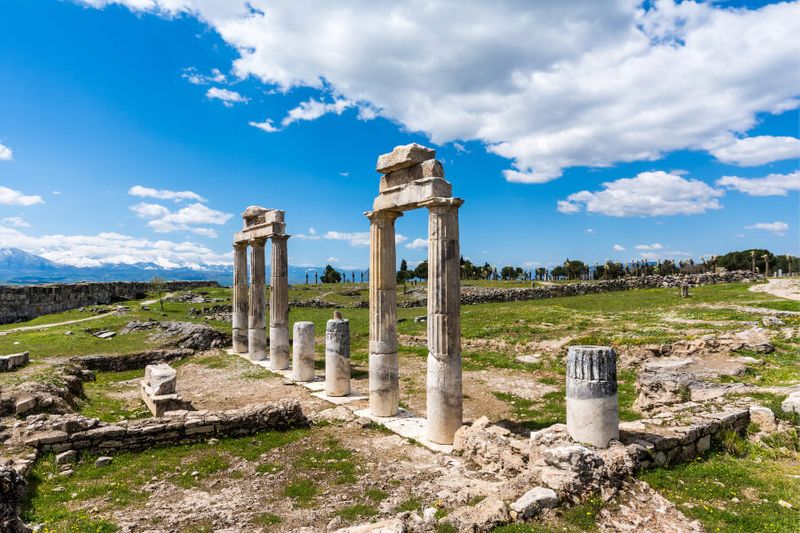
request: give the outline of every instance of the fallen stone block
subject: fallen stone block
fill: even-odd
[[[23,352],[1,356],[0,357],[0,371],[10,371],[18,367],[23,366],[29,362],[29,354],[28,350]]]
[[[145,369],[145,377],[144,382],[151,390],[154,395],[174,394],[176,391],[176,386],[177,372],[166,363],[162,363],[154,365],[147,365]]]
[[[70,450],[62,452],[56,455],[55,461],[57,465],[71,464],[77,462],[77,452],[74,450]]]
[[[415,143],[397,146],[389,153],[380,155],[377,161],[376,167],[376,171],[382,174],[386,174],[406,168],[423,162],[430,159],[434,159],[436,154],[435,150],[426,147]]]
[[[513,519],[526,519],[539,514],[543,509],[555,507],[558,501],[558,497],[553,489],[542,487],[534,487],[516,501],[510,505],[510,513]]]
[[[97,458],[95,462],[95,466],[100,467],[102,467],[107,466],[111,464],[113,460],[113,458],[108,456],[101,456]]]
[[[758,426],[761,431],[766,432],[774,432],[777,428],[777,423],[776,418],[771,409],[761,406],[753,405],[749,407],[750,421]]]

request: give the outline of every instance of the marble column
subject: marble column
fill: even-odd
[[[233,295],[232,310],[232,326],[233,350],[238,353],[246,353],[248,350],[248,306],[247,253],[247,242],[239,242],[233,244],[234,252]]]
[[[342,318],[340,313],[336,312],[333,319],[327,321],[325,343],[325,393],[329,396],[338,397],[350,395],[351,368],[350,361],[350,339],[349,320]]]
[[[456,198],[448,198],[425,203],[429,210],[428,293],[428,310],[427,331],[429,352],[427,366],[427,435],[429,440],[443,444],[452,444],[455,432],[461,427],[463,419],[460,313],[460,256],[458,210],[463,201]]]
[[[314,322],[302,321],[300,322],[295,322],[293,326],[293,351],[292,370],[291,377],[293,381],[304,382],[309,382],[314,381],[315,373],[315,358],[314,343],[315,339],[314,328]]]
[[[616,365],[616,354],[610,347],[596,346],[569,346],[567,358],[566,404],[567,432],[573,440],[600,448],[607,448],[611,440],[619,438],[618,400]]]
[[[271,263],[270,331],[270,370],[281,370],[289,368],[290,359],[289,355],[288,312],[288,258],[287,243],[289,235],[275,235],[272,238]]]
[[[392,416],[397,414],[399,407],[399,373],[397,349],[397,310],[396,277],[395,220],[403,214],[393,211],[379,211],[366,214],[370,220],[369,329],[370,333],[369,352],[369,409],[374,416]]]
[[[260,238],[251,241],[250,278],[248,327],[248,343],[249,359],[254,360],[263,360],[267,358],[267,345],[265,309],[265,239]]]

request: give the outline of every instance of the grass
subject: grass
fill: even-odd
[[[136,419],[147,418],[152,415],[138,395],[138,381],[144,377],[144,370],[136,370],[117,372],[96,372],[96,381],[84,383],[85,400],[81,403],[79,412],[85,416],[112,423],[124,419]],[[125,382],[135,381],[136,395],[134,401],[126,401],[116,396],[130,389],[130,384]]]
[[[494,528],[493,533],[551,533],[560,532],[577,533],[597,531],[597,519],[604,506],[602,498],[594,495],[582,503],[572,507],[564,507],[557,509],[555,515],[545,523],[541,522],[519,523]]]
[[[341,484],[352,483],[356,481],[356,465],[353,460],[353,455],[352,451],[346,448],[342,447],[336,439],[330,437],[325,440],[321,449],[309,449],[301,453],[296,463],[297,466],[305,470],[329,472],[335,474],[336,479],[336,483]]]
[[[346,521],[353,521],[359,518],[376,516],[378,514],[378,510],[373,505],[363,504],[356,504],[342,508],[335,513],[335,514]]]
[[[314,481],[304,478],[302,479],[297,479],[289,483],[284,490],[284,495],[290,498],[292,498],[299,507],[309,507],[313,502],[318,493],[318,489]]]

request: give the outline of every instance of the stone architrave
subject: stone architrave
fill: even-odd
[[[351,389],[350,340],[349,320],[341,318],[340,314],[336,313],[334,319],[328,320],[326,326],[325,349],[325,391],[328,396],[338,397],[350,395]]]
[[[370,412],[377,416],[392,416],[397,413],[399,402],[399,375],[397,355],[395,220],[404,211],[424,207],[429,208],[428,328],[427,439],[440,444],[450,444],[463,419],[462,369],[460,343],[460,266],[458,222],[458,209],[464,200],[452,197],[452,185],[444,179],[442,164],[435,160],[435,150],[418,145],[397,146],[391,153],[379,156],[376,170],[382,174],[379,193],[373,203],[373,211],[366,213],[370,221],[370,345],[369,352]]]
[[[259,238],[252,241],[251,246],[250,276],[251,280],[249,294],[248,335],[248,348],[249,358],[255,361],[267,359],[267,340],[265,310],[265,279],[266,275],[265,268],[265,238]]]
[[[271,267],[270,327],[270,370],[281,370],[289,368],[290,361],[289,354],[288,315],[288,256],[287,245],[288,235],[273,235],[272,240]]]
[[[293,349],[292,370],[291,377],[293,381],[304,382],[314,381],[315,367],[314,336],[314,322],[302,321],[300,322],[295,322],[293,326]]]
[[[232,313],[232,326],[233,350],[238,353],[247,353],[248,349],[248,308],[249,304],[247,270],[247,242],[239,242],[233,244],[234,252],[234,271]]]
[[[570,346],[568,350],[567,363],[566,395],[567,427],[568,433],[573,440],[600,448],[606,448],[611,440],[619,438],[618,398],[617,390],[616,355],[611,347],[593,346]]]
[[[403,214],[395,211],[380,211],[369,214],[370,224],[370,275],[369,288],[370,292],[369,325],[370,336],[369,349],[369,409],[374,416],[395,416],[399,409],[399,369],[397,349],[397,314],[395,220]]]

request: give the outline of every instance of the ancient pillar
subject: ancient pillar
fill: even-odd
[[[267,358],[267,344],[265,310],[265,238],[258,238],[251,241],[250,280],[248,326],[248,343],[249,359],[254,360],[263,360]]]
[[[238,353],[246,353],[248,349],[248,291],[247,268],[247,242],[238,242],[233,245],[234,249],[234,268],[232,312],[232,326],[233,350]]]
[[[619,438],[618,401],[617,391],[616,358],[615,352],[610,347],[590,346],[572,346],[568,348],[566,390],[567,428],[569,436],[576,441],[600,448],[606,448],[611,440]]]
[[[277,234],[272,236],[271,265],[270,329],[270,370],[281,370],[289,368],[288,302],[288,260],[287,241],[290,236]]]
[[[314,322],[302,321],[300,322],[295,322],[293,326],[293,349],[292,372],[291,376],[292,380],[302,382],[314,381],[315,362],[314,343]]]
[[[428,310],[428,346],[429,352],[427,364],[427,429],[428,439],[436,443],[451,444],[455,433],[462,425],[462,375],[460,329],[460,264],[458,210],[463,200],[448,198],[427,203],[429,210],[429,243],[428,262],[429,275],[427,300]]]
[[[350,394],[351,369],[350,364],[350,341],[349,320],[341,318],[341,314],[337,312],[332,320],[328,320],[326,326],[325,349],[325,391],[328,396],[346,396]]]
[[[397,316],[395,228],[395,220],[402,214],[394,211],[375,211],[367,215],[370,220],[370,234],[369,319],[370,340],[369,345],[369,409],[374,416],[392,416],[397,414],[399,407],[399,373],[397,349]]]

